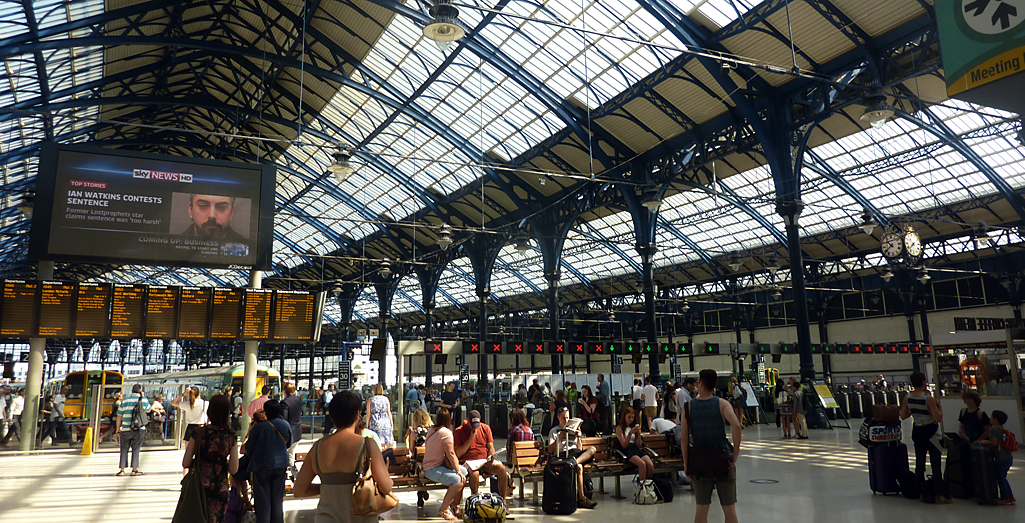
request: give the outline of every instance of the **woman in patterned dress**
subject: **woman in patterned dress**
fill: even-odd
[[[373,387],[373,395],[367,401],[366,409],[368,421],[368,428],[379,436],[382,446],[382,450],[394,447],[394,431],[390,403],[389,399],[384,395],[384,390],[382,385],[379,383]]]
[[[224,521],[225,510],[229,495],[229,474],[234,474],[238,468],[239,452],[236,435],[230,426],[231,399],[223,395],[217,395],[210,399],[207,414],[210,424],[200,427],[196,432],[201,436],[201,446],[199,454],[199,469],[209,513],[209,523],[220,523]],[[189,441],[182,464],[184,468],[191,468],[197,439],[194,435]]]

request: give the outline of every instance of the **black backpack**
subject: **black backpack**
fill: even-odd
[[[143,396],[141,393],[133,409],[130,424],[130,430],[141,430],[149,423],[148,416],[142,405]]]
[[[898,473],[896,480],[903,496],[909,499],[919,499],[921,494],[919,482],[914,472],[908,469],[906,469]],[[934,493],[932,497],[936,497]]]

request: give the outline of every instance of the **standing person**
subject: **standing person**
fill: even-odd
[[[641,400],[643,403],[644,413],[644,417],[642,421],[642,430],[647,432],[651,420],[657,416],[657,409],[658,393],[657,388],[653,385],[651,376],[646,376],[644,381],[645,385],[641,390]]]
[[[967,407],[961,409],[958,419],[960,423],[958,434],[972,443],[983,443],[990,440],[990,419],[985,412],[980,409],[982,399],[978,393],[972,390],[967,390],[961,395]]]
[[[460,403],[459,393],[455,391],[456,384],[454,381],[447,384],[447,390],[441,394],[440,403],[441,407],[448,409],[450,413],[458,407]]]
[[[291,444],[291,430],[287,422],[281,418],[282,410],[281,404],[275,400],[269,400],[263,403],[262,408],[267,417],[267,423],[257,423],[252,426],[243,447],[245,453],[249,458],[249,470],[252,479],[255,514],[258,523],[284,523],[283,502],[285,494],[285,478],[288,465],[288,448]]]
[[[141,384],[135,384],[132,388],[131,394],[121,402],[118,412],[116,427],[116,433],[120,433],[120,470],[114,475],[122,477],[129,464],[128,457],[129,450],[131,450],[131,476],[145,475],[139,469],[139,460],[145,427],[133,430],[132,425],[133,413],[136,409],[136,405],[141,404],[142,411],[148,411],[150,407],[148,400],[143,396]]]
[[[269,385],[264,385],[261,390],[261,396],[251,401],[247,407],[247,415],[251,418],[255,412],[264,408],[264,404],[271,399],[270,396],[273,392],[273,387]]]
[[[654,473],[654,466],[651,458],[638,447],[637,442],[642,432],[636,413],[632,407],[625,407],[616,428],[615,435],[621,448],[628,462],[638,467],[638,475],[641,482],[651,480]]]
[[[565,408],[569,408],[569,404],[566,398],[566,392],[563,390],[559,390],[555,392],[555,398],[551,404],[549,410],[550,412],[554,413],[558,411],[558,409]]]
[[[182,463],[183,469],[188,469],[192,467],[197,444],[202,444],[199,449],[200,465],[199,472],[209,515],[209,523],[219,523],[223,521],[229,495],[229,477],[238,471],[239,453],[236,432],[230,427],[232,403],[228,396],[218,394],[212,397],[209,402],[208,414],[209,424],[201,427],[194,432],[194,437],[189,440]]]
[[[509,486],[509,480],[508,471],[501,461],[493,459],[496,454],[493,435],[489,425],[482,423],[479,411],[471,410],[461,426],[453,431],[453,442],[455,454],[463,463],[468,471],[468,485],[472,494],[477,494],[481,477],[487,478],[494,474],[498,476],[499,495],[505,500]]]
[[[676,392],[676,401],[677,411],[676,422],[678,426],[682,423],[682,419],[684,411],[684,406],[691,401],[692,401],[697,382],[697,378],[689,377],[684,379],[681,387]]]
[[[46,396],[41,405],[38,418],[40,421],[40,429],[38,437],[38,445],[41,448],[43,442],[47,437],[51,437],[51,443],[53,443],[55,426],[52,421],[52,417],[54,413],[55,409],[53,402],[53,396]]]
[[[285,396],[281,401],[283,419],[288,423],[290,427],[292,444],[288,447],[289,471],[294,479],[298,474],[298,470],[295,466],[295,454],[296,448],[302,437],[302,424],[301,419],[303,406],[302,401],[296,393],[296,389],[293,383],[289,382],[284,384],[283,389]]]
[[[915,450],[915,472],[920,484],[924,483],[926,459],[927,453],[932,469],[932,477],[942,477],[941,464],[941,451],[933,443],[932,438],[939,432],[943,417],[942,408],[938,401],[928,393],[925,373],[915,372],[910,375],[910,379],[913,389],[903,400],[900,413],[901,419],[913,418],[912,438]]]
[[[117,415],[122,399],[122,393],[119,391],[114,393],[112,408],[107,416],[108,422],[108,427],[100,435],[99,441],[102,442],[109,437],[113,440],[113,436],[117,431]]]
[[[742,427],[746,424],[746,417],[744,413],[744,410],[746,406],[746,394],[739,380],[733,375],[730,379],[730,402],[734,410],[735,415],[740,422]]]
[[[1008,419],[1008,415],[1000,410],[994,410],[991,417],[990,440],[985,444],[992,445],[999,490],[999,497],[998,504],[1005,505],[1015,505],[1016,503],[1011,487],[1007,479],[1007,475],[1013,463],[1013,455],[1007,447],[1008,436],[1009,432],[1003,428]]]
[[[662,413],[661,417],[667,420],[675,420],[677,417],[676,394],[676,389],[673,383],[667,381],[662,396]]]
[[[328,413],[328,407],[333,400],[335,393],[335,384],[330,384],[325,392],[324,391],[320,398],[322,406],[322,413],[324,413],[323,430],[323,434],[326,435],[330,434],[334,426],[332,417]]]
[[[21,388],[11,401],[9,406],[11,418],[11,422],[7,433],[0,442],[0,446],[7,446],[12,436],[15,435],[18,437],[20,443],[22,437],[22,428],[21,421],[24,409],[25,399],[24,397],[25,389]]]
[[[362,403],[358,395],[346,390],[333,397],[331,403],[327,404],[325,414],[333,418],[332,425],[338,428],[336,432],[317,441],[310,450],[293,488],[294,498],[320,497],[313,523],[378,523],[378,515],[356,516],[352,514],[352,498],[353,488],[363,467],[364,457],[368,452],[370,459],[369,473],[373,478],[380,493],[386,495],[391,493],[393,483],[380,449],[357,433],[355,429],[356,421],[359,417]],[[313,484],[313,479],[319,475],[320,484]]]
[[[576,460],[577,473],[578,507],[593,509],[598,504],[586,496],[584,488],[584,474],[582,466],[592,460],[596,452],[596,448],[592,446],[582,450],[579,448],[578,441],[581,434],[577,431],[571,431],[567,436],[561,433],[568,430],[567,426],[569,415],[569,409],[564,407],[556,412],[557,425],[552,428],[549,434],[548,453],[552,456],[567,456]]]
[[[792,386],[788,382],[779,392],[777,396],[777,400],[779,404],[779,413],[783,430],[783,439],[787,439],[791,438],[791,424],[794,412],[794,405],[792,397]],[[778,381],[782,384],[782,380]],[[795,431],[796,434],[796,426]]]
[[[191,439],[195,430],[206,423],[206,418],[207,402],[201,398],[199,387],[190,387],[171,402],[171,406],[179,408],[182,412],[186,430],[182,441],[187,441]]]
[[[781,415],[781,407],[780,394],[783,390],[784,386],[782,379],[777,378],[773,392],[773,401],[777,428],[781,428],[782,424]]]
[[[874,384],[875,390],[880,391],[886,391],[888,385],[886,380],[883,374],[879,374],[877,380]]]
[[[390,400],[384,394],[384,389],[381,383],[376,383],[373,388],[373,395],[367,399],[366,408],[366,413],[368,421],[368,428],[377,434],[382,444],[382,449],[386,449],[394,447],[394,428],[390,405]]]
[[[422,407],[422,396],[416,385],[411,383],[408,391],[406,395],[406,409],[407,407],[406,424],[407,428],[413,427],[413,417],[417,411]]]
[[[634,379],[634,383],[631,389],[632,408],[639,414],[639,413],[643,412],[642,387],[640,379]]]
[[[698,387],[698,396],[686,405],[681,428],[681,441],[689,441],[693,435],[693,446],[687,445],[682,446],[685,471],[693,486],[696,504],[695,523],[707,523],[711,502],[712,489],[716,490],[725,516],[726,523],[734,523],[738,521],[735,504],[737,500],[736,486],[737,478],[736,462],[739,457],[742,435],[742,429],[733,409],[727,400],[714,396],[718,373],[711,369],[706,369],[699,372]],[[697,459],[696,452],[725,455],[728,462],[728,472],[726,480],[704,477],[695,474],[690,467]],[[731,426],[733,442],[732,453],[724,431],[727,425]]]
[[[793,388],[791,396],[794,410],[793,421],[795,435],[794,439],[809,439],[808,433],[806,415],[806,409],[804,400],[805,394],[801,383],[794,379],[793,382]]]
[[[155,394],[149,410],[150,416],[150,420],[147,429],[147,433],[146,437],[149,439],[160,439],[163,444],[165,439],[164,434],[164,424],[166,421],[166,411],[163,406],[163,393]]]
[[[449,521],[456,521],[461,519],[454,514],[462,514],[459,506],[461,501],[463,488],[466,482],[467,468],[460,465],[454,449],[453,436],[451,429],[451,416],[447,408],[441,407],[436,414],[434,426],[429,432],[425,442],[425,453],[422,466],[424,477],[448,487],[437,516]]]
[[[63,385],[58,394],[54,396],[54,408],[51,414],[52,431],[58,439],[71,445],[74,444],[72,436],[67,427],[64,415],[67,394],[70,390],[70,386]],[[54,439],[53,443],[58,442]]]
[[[604,380],[604,374],[598,374],[598,390],[596,396],[599,406],[600,425],[603,432],[609,432],[611,427],[612,401],[610,384]]]
[[[537,378],[533,378],[531,386],[527,390],[527,397],[530,402],[534,402],[534,395],[538,392],[540,388],[539,383]]]

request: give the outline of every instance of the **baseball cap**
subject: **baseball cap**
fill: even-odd
[[[471,424],[475,429],[481,425],[481,416],[478,410],[473,410],[469,412],[469,419]]]

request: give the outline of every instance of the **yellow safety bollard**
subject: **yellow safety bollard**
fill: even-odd
[[[83,445],[80,454],[84,456],[93,454],[92,446],[92,428],[87,426],[83,439]]]

